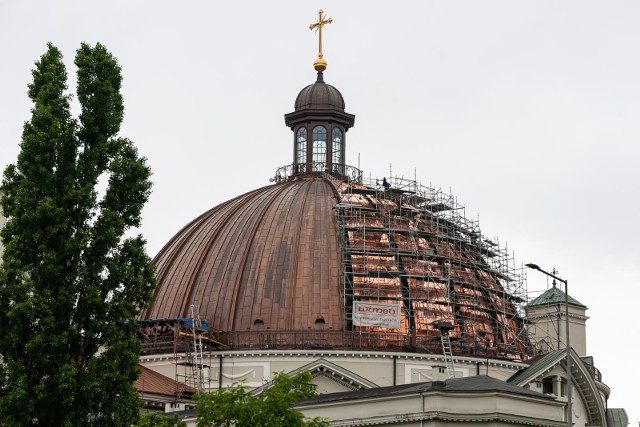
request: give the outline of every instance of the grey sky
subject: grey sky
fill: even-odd
[[[30,104],[25,91],[34,61],[42,55],[49,40],[64,52],[72,89],[75,83],[73,56],[81,41],[104,43],[123,67],[126,114],[121,134],[133,140],[153,168],[154,192],[144,212],[143,229],[151,256],[186,223],[209,208],[252,189],[265,185],[278,167],[292,162],[292,135],[282,116],[291,111],[298,91],[316,79],[312,66],[318,44],[308,27],[321,7],[334,20],[325,34],[326,81],[340,89],[357,122],[347,135],[347,164],[360,165],[367,175],[414,177],[455,194],[471,217],[479,216],[483,233],[508,243],[519,263],[534,262],[547,269],[555,267],[570,283],[570,294],[589,307],[588,347],[612,392],[610,407],[626,407],[633,426],[640,421],[636,398],[638,337],[636,307],[640,294],[640,228],[635,223],[640,206],[640,123],[640,1],[605,1],[322,1],[252,2],[32,1],[0,0],[0,169],[15,161],[23,122],[29,118]],[[531,292],[546,289],[545,277],[533,271],[528,274]]]

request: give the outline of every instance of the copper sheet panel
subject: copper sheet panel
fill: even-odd
[[[420,300],[426,300],[436,302],[448,302],[450,301],[448,288],[446,284],[441,282],[437,282],[423,281],[418,279],[410,278],[408,280],[410,291],[412,298]]]
[[[366,249],[389,249],[390,246],[389,233],[373,231],[365,231],[357,230],[357,231],[348,231],[351,249],[363,251]]]
[[[397,272],[398,268],[394,258],[391,256],[367,255],[351,255],[353,273],[359,274],[375,274],[377,272]]]
[[[437,277],[441,278],[444,277],[441,264],[437,262],[424,259],[407,257],[402,257],[405,273],[411,275],[427,277]]]
[[[382,298],[382,299],[393,298],[397,299],[402,297],[402,292],[400,280],[397,278],[371,277],[353,277],[354,295],[373,299]]]

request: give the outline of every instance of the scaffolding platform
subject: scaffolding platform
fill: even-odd
[[[524,360],[535,351],[526,335],[523,305],[526,301],[526,284],[522,270],[517,268],[507,249],[482,234],[478,221],[465,217],[465,209],[453,196],[415,181],[388,177],[389,188],[380,187],[381,179],[367,179],[353,183],[330,178],[339,197],[336,207],[344,248],[343,288],[346,313],[350,331],[365,333],[397,333],[411,336],[410,346],[429,351],[440,338],[439,324],[451,324],[448,335],[453,343],[452,352],[460,354],[501,356],[509,359]],[[351,307],[354,301],[360,301],[402,305],[401,326],[398,331],[351,325]]]

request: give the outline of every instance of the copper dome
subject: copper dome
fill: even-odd
[[[460,208],[451,196],[444,197],[436,190],[423,191],[416,187],[401,189],[395,181],[393,189],[371,184],[365,185],[358,180],[311,174],[291,177],[285,181],[250,192],[215,207],[194,220],[174,236],[154,259],[158,284],[152,303],[142,315],[142,319],[156,319],[190,317],[192,304],[217,335],[216,339],[234,348],[277,345],[283,348],[320,347],[334,348],[407,349],[414,351],[441,352],[440,337],[442,325],[447,323],[455,354],[476,355],[522,359],[531,350],[518,307],[517,283],[495,244],[483,239],[476,224],[459,216]],[[399,305],[403,307],[400,328],[388,329],[353,324],[351,311],[354,301]]]
[[[218,331],[241,331],[253,329],[288,330],[301,330],[313,327],[320,321],[325,328],[343,329],[344,319],[340,297],[340,246],[335,215],[333,209],[336,203],[335,191],[325,179],[312,178],[281,183],[252,191],[215,207],[192,221],[170,240],[154,259],[158,284],[152,303],[143,315],[145,319],[191,317],[191,304],[198,306],[199,315]]]
[[[313,84],[307,86],[301,90],[296,99],[295,104],[295,111],[305,110],[330,109],[344,111],[345,107],[345,102],[341,93],[334,87],[328,84],[324,83],[321,71],[318,75],[318,80]]]

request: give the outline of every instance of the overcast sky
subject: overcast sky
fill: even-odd
[[[639,332],[637,318],[640,270],[640,171],[640,2],[636,1],[349,1],[226,2],[112,1],[34,1],[0,0],[0,169],[16,160],[23,122],[31,115],[26,89],[34,61],[44,53],[49,40],[63,51],[71,79],[70,88],[75,86],[74,54],[81,42],[102,42],[118,59],[123,69],[126,116],[120,135],[133,139],[153,169],[154,190],[144,213],[142,229],[152,256],[186,223],[208,209],[235,196],[267,184],[277,168],[292,162],[293,136],[283,122],[300,89],[316,80],[312,67],[318,41],[308,27],[322,7],[333,20],[325,34],[326,81],[343,92],[348,112],[356,115],[355,125],[347,135],[347,164],[360,165],[368,177],[395,176],[413,178],[455,194],[469,217],[479,218],[483,233],[509,245],[519,265],[531,261],[570,280],[569,293],[588,307],[588,349],[612,391],[609,407],[625,407],[634,426],[640,419],[637,402]],[[533,297],[548,286],[544,276],[532,270],[528,275],[528,288]]]

